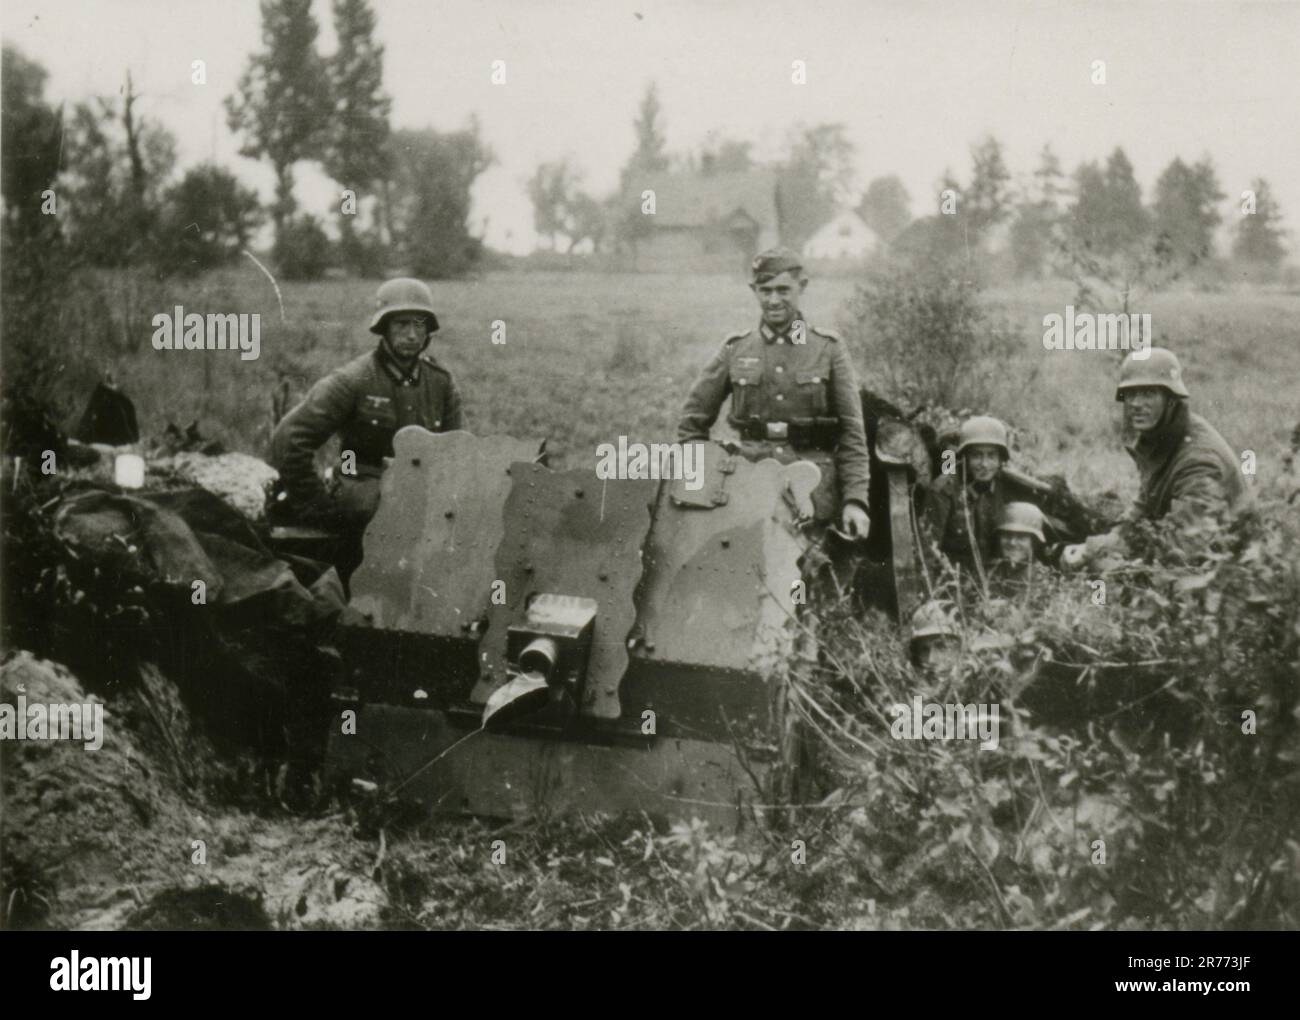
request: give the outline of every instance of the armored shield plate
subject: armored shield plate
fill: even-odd
[[[726,480],[734,473],[736,457],[719,444],[702,442],[681,444],[683,453],[690,452],[700,476],[694,479],[687,478],[684,472],[670,482],[670,498],[679,505],[708,508],[725,504],[729,498],[726,489]]]
[[[539,442],[502,436],[477,437],[463,431],[435,434],[414,425],[399,430],[394,437],[394,459],[383,475],[380,505],[364,536],[364,561],[351,578],[352,606],[375,627],[464,639],[471,625],[487,611],[496,574],[493,561],[504,531],[503,511],[511,485],[511,464],[530,461],[538,452]]]
[[[738,459],[726,484],[728,501],[710,509],[680,505],[671,498],[666,486],[658,501],[647,557],[645,582],[639,595],[638,633],[643,653],[649,660],[756,673],[764,676],[789,649],[795,608],[796,581],[802,583],[799,561],[806,544],[795,528],[796,507],[807,509],[821,476],[817,467],[805,461],[784,465],[770,458],[754,463]]]
[[[600,480],[590,468],[556,472],[535,463],[517,463],[511,466],[512,487],[504,505],[504,535],[497,550],[493,577],[505,583],[505,604],[490,606],[489,628],[483,642],[483,675],[471,698],[483,704],[495,687],[507,681],[507,633],[510,626],[525,621],[528,599],[534,594],[551,593],[592,598],[599,603],[581,710],[588,717],[612,719],[620,715],[618,688],[628,663],[627,639],[635,621],[633,594],[642,575],[642,550],[649,528],[658,482],[649,480]]]

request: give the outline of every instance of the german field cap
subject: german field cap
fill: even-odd
[[[754,257],[751,263],[752,282],[763,283],[785,272],[801,272],[803,268],[801,256],[790,248],[776,247],[761,252]]]

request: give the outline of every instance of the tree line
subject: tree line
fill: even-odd
[[[81,264],[105,267],[148,265],[162,274],[198,272],[236,259],[268,219],[274,228],[273,263],[286,278],[315,278],[332,264],[361,275],[375,275],[396,264],[419,276],[436,277],[461,274],[482,258],[482,245],[470,228],[471,187],[495,159],[473,118],[461,131],[393,130],[389,120],[391,100],[383,88],[384,47],[375,40],[375,13],[368,0],[332,0],[332,15],[339,47],[326,57],[315,46],[319,29],[308,0],[261,0],[261,48],[252,54],[225,106],[227,127],[239,138],[241,155],[267,162],[275,174],[275,196],[268,208],[227,169],[207,161],[176,175],[176,139],[162,124],[140,113],[140,99],[128,71],[120,94],[56,108],[44,100],[45,69],[6,43],[3,56],[3,183],[6,241],[60,244],[63,256]],[[312,161],[338,184],[337,242],[331,241],[320,219],[297,209],[294,168]]]
[[[701,176],[763,169],[773,173],[780,242],[798,249],[841,209],[850,208],[902,259],[977,255],[1006,279],[1061,275],[1111,284],[1125,293],[1158,277],[1168,279],[1217,260],[1214,235],[1224,220],[1225,194],[1209,156],[1191,164],[1176,156],[1159,176],[1149,206],[1123,148],[1116,148],[1103,162],[1087,161],[1068,175],[1050,145],[1043,146],[1036,169],[1024,178],[1014,179],[997,138],[985,137],[972,146],[968,184],[945,170],[934,195],[934,213],[914,220],[909,193],[897,175],[876,176],[859,195],[853,191],[855,148],[843,123],[797,124],[786,135],[783,155],[765,164],[755,160],[750,142],[715,135],[695,152],[669,153],[656,86],[650,83],[633,120],[635,145],[613,193],[598,197],[585,188],[582,168],[570,157],[539,164],[527,185],[537,231],[553,250],[573,250],[587,241],[596,252],[630,250],[653,226],[642,207],[643,188],[667,172]],[[1282,216],[1266,180],[1257,178],[1231,202],[1237,221],[1231,232],[1230,256],[1253,278],[1275,277],[1286,257]]]

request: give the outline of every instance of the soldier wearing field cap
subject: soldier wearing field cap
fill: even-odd
[[[729,335],[693,385],[678,422],[679,441],[707,440],[726,398],[731,399],[728,421],[741,436],[741,452],[750,460],[769,456],[784,462],[807,458],[822,467],[822,481],[812,498],[817,521],[836,523],[849,538],[866,539],[869,528],[868,511],[869,460],[860,393],[846,346],[836,334],[806,322],[798,306],[808,282],[799,255],[787,248],[773,248],[752,259],[750,288],[759,302],[761,316],[758,326]]]
[[[381,338],[377,346],[328,374],[278,423],[271,442],[271,462],[281,475],[278,514],[281,518],[359,533],[376,510],[384,458],[392,455],[393,436],[402,426],[417,425],[438,433],[464,428],[460,395],[450,373],[425,351],[439,326],[429,288],[417,279],[401,278],[386,281],[378,290],[369,330]],[[334,435],[340,436],[341,463],[335,488],[329,491],[315,469],[315,452]]]

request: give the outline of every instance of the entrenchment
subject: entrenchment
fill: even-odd
[[[309,819],[259,814],[232,803],[251,778],[220,756],[197,730],[176,686],[153,665],[143,664],[136,679],[104,695],[104,743],[95,751],[73,740],[5,740],[0,743],[0,925],[6,928],[101,929],[174,928],[379,928],[387,897],[369,875],[374,848],[353,838],[343,817]],[[86,704],[95,699],[66,667],[23,651],[12,655],[0,669],[0,701],[14,706],[21,694],[29,704]]]

